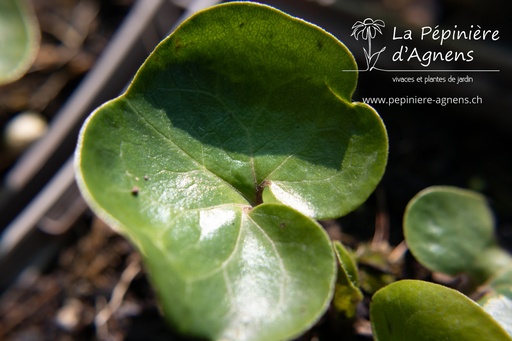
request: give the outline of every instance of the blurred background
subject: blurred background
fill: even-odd
[[[0,340],[180,340],[163,323],[151,288],[146,279],[137,254],[125,240],[111,231],[88,211],[75,186],[71,160],[80,126],[89,113],[102,103],[120,94],[153,48],[191,13],[219,2],[211,0],[32,0],[41,35],[40,49],[29,71],[21,79],[0,88]],[[324,224],[331,234],[356,247],[358,242],[372,240],[376,225],[386,226],[391,246],[402,242],[402,216],[408,201],[420,190],[433,185],[450,185],[477,190],[487,196],[496,216],[497,236],[502,246],[512,249],[512,101],[512,27],[505,1],[446,0],[276,0],[260,1],[320,26],[342,41],[353,53],[360,69],[367,67],[363,48],[368,48],[368,40],[352,36],[354,24],[367,18],[384,20],[386,26],[372,40],[372,53],[386,47],[374,66],[384,70],[412,70],[408,72],[373,70],[360,73],[358,87],[352,99],[402,97],[481,97],[481,104],[410,104],[400,105],[372,104],[387,125],[390,147],[388,166],[383,181],[367,203],[348,216]],[[433,62],[427,69],[446,72],[426,72],[415,60],[394,63],[392,55],[403,44],[421,51],[473,51],[473,62]],[[440,46],[439,41],[418,38],[422,27],[468,29],[472,25],[499,32],[499,39],[446,41]],[[392,77],[471,76],[470,83],[396,83]],[[300,340],[334,339],[336,335],[325,322]],[[395,26],[398,32],[413,31],[414,41],[392,39]],[[354,334],[354,339],[372,340],[368,330],[362,329]],[[496,72],[476,72],[470,70],[500,70]]]

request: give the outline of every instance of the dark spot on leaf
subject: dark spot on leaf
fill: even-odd
[[[245,26],[245,22],[241,22],[238,26],[239,28],[243,28]]]
[[[323,42],[322,42],[318,40],[317,43],[317,47],[320,51],[323,47]]]
[[[140,190],[139,187],[135,186],[133,186],[131,192],[132,195],[134,196],[138,196]]]
[[[177,39],[175,39],[175,43],[174,46],[175,52],[176,52],[181,49],[182,45],[181,40]]]
[[[281,228],[285,228],[286,226],[287,225],[283,222],[279,224],[280,229]]]

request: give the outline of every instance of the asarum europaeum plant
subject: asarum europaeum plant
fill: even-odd
[[[125,93],[95,110],[83,125],[76,152],[76,175],[81,192],[94,212],[135,244],[142,255],[151,280],[158,293],[164,314],[170,323],[182,333],[217,340],[283,340],[299,335],[313,325],[326,310],[333,296],[337,275],[337,264],[333,244],[316,220],[343,216],[360,206],[374,190],[383,175],[387,160],[387,135],[382,120],[370,106],[350,101],[357,83],[357,72],[342,72],[356,69],[355,60],[346,47],[331,35],[318,27],[267,6],[246,2],[232,2],[215,6],[194,15],[162,41],[142,66]]]
[[[466,275],[483,296],[477,303],[456,290],[428,282],[407,280],[396,282],[380,290],[374,295],[371,305],[371,321],[377,340],[383,341],[418,340],[512,340],[512,256],[498,245],[494,235],[494,221],[492,212],[483,196],[473,191],[447,186],[434,186],[426,189],[417,194],[408,204],[404,217],[404,236],[411,252],[419,262],[430,270],[450,275]]]
[[[507,332],[503,325],[492,315],[459,291],[434,283],[417,280],[402,280],[393,283],[377,291],[373,297],[370,306],[370,318],[375,340],[380,341],[407,341],[411,340],[424,341],[442,340],[453,341],[461,340],[468,341],[490,340],[497,341],[510,341],[512,338]]]
[[[40,32],[37,18],[30,0],[2,0],[0,3],[0,86],[7,84],[16,80],[23,76],[33,63],[39,49]]]
[[[475,284],[480,285],[497,274],[503,269],[512,267],[512,257],[508,252],[499,246],[494,234],[494,219],[493,214],[484,196],[474,191],[445,186],[435,186],[426,189],[417,194],[408,204],[404,217],[404,233],[405,239],[413,255],[425,266],[431,270],[450,275],[467,274]]]

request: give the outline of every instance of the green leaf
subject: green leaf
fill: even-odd
[[[281,205],[265,204],[251,210],[244,206],[226,205],[205,210],[184,213],[179,222],[181,228],[177,231],[176,226],[163,234],[156,246],[151,245],[152,240],[142,241],[146,262],[160,296],[164,313],[182,333],[218,340],[271,340],[288,339],[301,333],[315,323],[330,302],[336,270],[329,239],[324,232],[315,222],[292,209]]]
[[[512,337],[512,300],[506,296],[500,295],[489,298],[482,307],[482,308],[498,322],[507,332]]]
[[[356,84],[357,73],[342,71],[355,68],[355,61],[345,46],[320,28],[266,6],[245,2],[218,5],[191,17],[158,46],[141,68],[125,94],[101,106],[89,117],[81,131],[76,154],[76,170],[79,187],[94,212],[134,242],[143,253],[151,277],[160,295],[164,312],[171,322],[183,332],[212,339],[237,340],[285,339],[301,333],[318,319],[327,307],[333,291],[336,272],[333,248],[322,228],[312,218],[336,217],[348,213],[365,201],[382,177],[387,158],[387,136],[382,121],[371,107],[350,100]]]
[[[486,312],[488,312],[512,337],[512,266],[503,271],[499,272],[488,281],[485,286],[481,286],[480,290],[484,290],[485,294],[478,302]]]
[[[457,291],[437,284],[414,280],[403,280],[391,284],[380,290],[373,296],[370,308],[370,317],[375,337],[377,341],[436,341],[441,340],[452,341],[512,340],[497,322],[473,301]]]
[[[494,222],[492,213],[483,196],[475,192],[452,187],[431,187],[420,192],[408,204],[404,217],[404,235],[412,254],[424,265],[431,270],[453,275],[467,273],[480,283],[511,262],[510,256],[503,250],[499,248],[494,236]]]
[[[233,3],[218,6],[194,16],[160,45],[140,70],[136,79],[122,99],[111,104],[118,108],[123,100],[133,115],[137,115],[164,140],[169,139],[186,154],[231,185],[252,205],[259,203],[262,189],[267,188],[276,200],[318,219],[338,217],[355,209],[372,193],[383,174],[387,158],[387,137],[382,121],[373,109],[361,103],[352,103],[349,99],[355,88],[357,73],[342,71],[355,68],[355,61],[345,46],[321,29],[268,7],[249,3]]]
[[[337,258],[341,268],[341,270],[338,276],[339,280],[344,283],[350,284],[355,287],[359,287],[359,278],[356,261],[348,250],[338,240],[333,242]]]
[[[356,316],[357,305],[363,300],[363,295],[359,287],[359,278],[356,263],[349,251],[339,242],[335,241],[333,244],[339,264],[338,275],[336,283],[333,301],[333,305],[336,310],[343,313],[348,318],[352,318]]]
[[[357,261],[359,268],[359,286],[365,293],[373,294],[378,290],[391,283],[396,281],[400,266],[397,264],[393,264],[389,262],[390,249],[384,245],[381,247],[376,247],[370,243],[361,243],[358,245],[357,256]]]
[[[492,291],[491,295],[503,295],[507,297],[512,301],[512,262],[510,262],[509,267],[502,271],[497,273],[487,284],[487,287]]]
[[[30,67],[38,52],[40,34],[37,19],[33,10],[31,2],[26,0],[2,0],[0,3],[0,86],[14,81],[21,77]]]
[[[501,271],[496,273],[492,278],[479,288],[479,292],[485,294],[477,301],[481,306],[485,306],[488,301],[497,298],[501,300],[504,297],[512,301],[512,266]]]

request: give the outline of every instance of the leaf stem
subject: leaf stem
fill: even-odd
[[[257,206],[263,203],[263,192],[265,187],[266,187],[271,183],[267,180],[264,180],[262,183],[257,186],[256,191],[256,205],[254,206]]]

